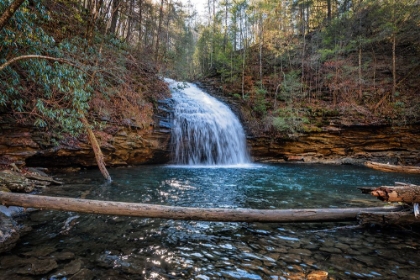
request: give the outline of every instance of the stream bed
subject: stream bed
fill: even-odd
[[[310,272],[327,271],[330,279],[418,279],[420,260],[420,230],[408,228],[386,229],[375,227],[359,228],[356,223],[311,223],[289,224],[233,223],[173,220],[94,215],[43,210],[30,213],[20,222],[32,227],[32,231],[21,238],[20,242],[11,252],[0,254],[0,279],[304,279]],[[66,185],[45,188],[40,195],[76,197],[93,199],[194,207],[202,207],[271,209],[337,207],[359,207],[382,206],[386,204],[368,195],[361,194],[357,187],[366,186],[392,185],[396,182],[420,184],[420,176],[395,173],[384,173],[362,167],[294,164],[261,165],[255,164],[245,164],[240,166],[220,167],[196,167],[161,165],[111,169],[112,183],[105,184],[98,170],[86,170],[78,173],[62,175]]]

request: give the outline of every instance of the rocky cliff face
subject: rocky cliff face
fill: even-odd
[[[0,126],[0,164],[7,164],[14,163],[18,165],[50,167],[65,167],[74,166],[87,167],[96,166],[95,157],[91,146],[86,136],[76,137],[67,137],[61,141],[58,145],[54,144],[49,140],[51,135],[47,132],[39,130],[33,127],[14,125],[7,121],[3,121]],[[129,124],[122,126],[116,126],[110,125],[101,131],[95,131],[95,136],[97,137],[105,157],[105,161],[108,166],[153,163],[164,163],[168,162],[170,158],[169,148],[170,134],[169,118],[171,113],[170,108],[165,103],[160,103],[159,109],[155,117],[155,122],[148,127],[139,127]]]
[[[302,133],[293,138],[279,138],[260,134],[252,129],[255,125],[249,119],[248,109],[234,98],[226,97],[217,85],[209,81],[197,84],[207,92],[228,104],[239,117],[249,136],[247,141],[250,152],[254,160],[258,162],[276,162],[295,161],[315,163],[344,164],[362,164],[367,160],[393,164],[414,165],[420,165],[420,124],[406,126],[374,125],[355,125],[344,116],[340,119],[332,121],[337,124],[320,128],[321,132]],[[257,126],[262,126],[261,122],[257,122]]]
[[[248,139],[248,143],[251,150],[251,153],[256,161],[268,162],[296,161],[344,164],[360,164],[367,160],[377,161],[386,163],[395,164],[416,165],[420,164],[420,125],[414,125],[405,127],[373,126],[327,127],[321,132],[300,135],[297,139],[276,139],[265,137],[257,137]]]
[[[367,160],[395,164],[420,165],[420,124],[402,127],[378,126],[332,126],[323,128],[323,132],[315,132],[308,134],[302,134],[296,138],[289,139],[266,137],[248,137],[248,146],[255,161],[260,162],[273,162],[300,161],[314,163],[353,164],[361,164]],[[48,142],[49,136],[48,132],[42,132],[32,127],[20,127],[2,123],[0,133],[0,164],[6,164],[15,163],[19,165],[51,167],[63,167],[74,166],[89,167],[96,166],[95,158],[87,137],[73,138],[69,137],[60,142],[58,146]],[[166,163],[170,160],[170,116],[172,112],[172,101],[168,99],[159,102],[159,109],[155,117],[155,122],[146,128],[127,125],[118,127],[110,126],[103,130],[95,132],[103,151],[107,165],[112,166],[137,164]]]

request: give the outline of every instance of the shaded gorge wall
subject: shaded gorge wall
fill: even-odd
[[[294,161],[314,163],[345,164],[362,164],[366,159],[386,163],[416,165],[420,165],[420,124],[402,127],[380,126],[331,126],[322,128],[322,132],[316,132],[300,135],[293,139],[289,139],[258,136],[247,136],[247,145],[253,160],[259,162],[277,162]],[[71,166],[90,167],[96,166],[95,158],[90,144],[86,136],[77,138],[69,137],[63,139],[57,147],[48,139],[52,136],[47,132],[40,131],[33,127],[15,125],[0,115],[0,164],[6,164],[15,163],[19,165],[53,167],[67,167]],[[173,102],[170,98],[159,102],[153,123],[146,127],[139,127],[127,125],[121,126],[110,125],[102,131],[95,131],[105,157],[108,166],[115,166],[139,164],[166,163],[170,162],[171,115],[173,111]]]
[[[303,134],[293,139],[285,139],[265,137],[249,137],[248,142],[253,156],[256,161],[267,162],[300,161],[318,163],[351,164],[362,164],[364,161],[369,160],[392,164],[413,165],[420,165],[420,125],[413,125],[411,126],[398,127],[384,126],[370,126],[324,127],[322,132]]]
[[[86,135],[82,135],[76,138],[68,136],[60,140],[58,144],[51,142],[52,136],[50,132],[40,130],[32,126],[26,126],[13,123],[7,115],[0,117],[0,164],[6,165],[12,163],[19,165],[46,167],[93,167],[97,165],[92,148]],[[166,102],[160,103],[155,113],[154,120],[149,126],[138,126],[129,122],[124,125],[107,124],[103,130],[94,132],[100,144],[107,166],[115,166],[156,163],[165,163],[169,161],[170,122],[170,108]]]

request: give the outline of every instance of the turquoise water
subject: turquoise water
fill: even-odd
[[[361,167],[292,164],[274,165],[266,165],[251,164],[238,167],[201,167],[191,168],[191,166],[143,166],[127,169],[121,169],[112,173],[114,184],[101,190],[106,199],[136,202],[145,202],[181,206],[203,207],[254,208],[261,209],[280,208],[329,207],[342,207],[378,205],[383,205],[373,197],[362,194],[357,188],[361,186],[371,186],[392,185],[396,182],[407,182],[420,184],[420,176],[411,176],[403,174],[389,173],[384,173]]]
[[[332,279],[416,279],[420,262],[420,246],[419,231],[412,229],[382,229],[374,227],[360,228],[356,223],[278,224],[206,222],[200,221],[181,221],[82,214],[50,211],[39,211],[29,215],[25,223],[33,228],[10,253],[0,255],[0,274],[11,280],[23,276],[33,279],[88,279],[304,279],[310,273],[318,270],[327,271]],[[104,184],[98,171],[92,170],[62,176],[67,184],[60,187],[51,187],[43,191],[44,195],[82,197],[94,199],[195,207],[208,207],[274,209],[324,207],[354,207],[381,206],[385,204],[368,195],[361,194],[357,187],[368,186],[393,185],[395,181],[420,184],[420,176],[395,173],[385,173],[361,167],[299,164],[261,165],[251,165],[219,167],[142,166],[109,170],[113,179],[113,184]],[[24,267],[30,259],[53,259],[58,267],[37,275],[25,273]],[[60,254],[69,256],[59,258]]]

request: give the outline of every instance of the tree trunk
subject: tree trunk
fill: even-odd
[[[149,33],[151,33],[150,30],[151,29],[152,29],[149,22],[154,19],[152,17],[152,11],[153,13],[152,7],[148,6],[147,5],[145,9],[144,20],[144,24],[145,28],[143,36],[144,41],[143,42],[144,49],[148,47],[148,42],[147,38]],[[153,34],[152,37],[152,41],[151,39],[152,45],[153,48]]]
[[[245,87],[244,89],[245,83],[245,72],[246,52],[246,43],[245,41],[246,39],[244,35],[244,31],[242,14],[243,14],[241,9],[240,14],[240,40],[242,51],[242,70],[241,85],[241,89],[242,99],[245,99]]]
[[[359,85],[358,94],[358,98],[360,101],[363,97],[362,86],[362,49],[359,42],[358,60],[358,87]]]
[[[132,32],[133,18],[133,12],[134,0],[130,0],[129,5],[129,14],[128,18],[127,31],[126,40],[129,44],[131,37]]]
[[[165,58],[170,49],[169,42],[170,42],[169,37],[170,39],[170,28],[171,12],[171,6],[172,4],[170,0],[168,0],[167,3],[167,12],[166,29],[166,34],[165,43],[164,52],[162,56],[163,57]]]
[[[7,23],[17,10],[23,3],[26,0],[15,0],[3,13],[0,17],[0,31],[2,30]]]
[[[94,32],[95,26],[99,13],[99,11],[101,3],[97,3],[97,1],[95,0],[91,0],[90,2],[89,0],[88,8],[90,12],[90,15],[88,21],[87,19],[86,37],[88,44],[89,47],[92,43]]]
[[[95,156],[96,161],[101,172],[105,179],[110,182],[111,178],[105,166],[105,164],[104,157],[96,138],[85,116],[84,115],[80,118],[88,134],[88,137],[93,149]]]
[[[416,203],[420,203],[420,186],[409,184],[404,185],[392,186],[383,186],[376,188],[358,188],[364,193],[369,193],[377,198],[382,201],[389,202],[395,202]]]
[[[396,90],[397,84],[396,79],[396,37],[395,32],[392,37],[392,69],[393,85],[392,90],[391,101],[394,101],[396,94]]]
[[[393,26],[392,37],[392,69],[393,85],[392,90],[391,101],[393,102],[395,97],[397,84],[396,79],[397,81],[396,72],[396,30],[395,10],[395,0],[393,0],[392,3],[392,22]]]
[[[331,0],[327,0],[327,17],[328,25],[331,21],[332,17],[332,5]]]
[[[117,24],[119,15],[119,1],[121,0],[113,0],[112,5],[112,16],[110,30],[111,33],[114,34],[116,33]]]
[[[223,46],[223,53],[226,53],[227,39],[228,39],[227,35],[228,27],[228,4],[229,6],[228,0],[226,0],[225,3],[225,20],[224,29]]]
[[[263,55],[263,46],[264,42],[263,33],[264,35],[263,22],[262,16],[260,13],[259,18],[259,66],[260,84],[260,88],[263,89],[263,61],[262,63]]]
[[[142,8],[143,10],[142,3],[143,5],[143,0],[139,0],[138,3],[139,9],[138,14],[139,12],[138,29],[138,49],[141,50],[142,50],[142,33],[143,15]]]
[[[159,19],[158,28],[156,36],[155,56],[155,62],[158,62],[159,57],[159,53],[160,35],[162,27],[163,15],[163,10],[164,0],[161,0],[159,15]]]
[[[33,195],[4,192],[0,192],[0,204],[8,206],[20,206],[26,208],[35,208],[96,214],[158,218],[182,220],[195,220],[212,221],[235,222],[282,222],[286,223],[303,222],[326,222],[349,221],[355,221],[359,212],[375,212],[398,211],[401,207],[348,208],[300,209],[272,210],[242,209],[210,208],[199,208],[168,206],[148,204],[105,201]]]

